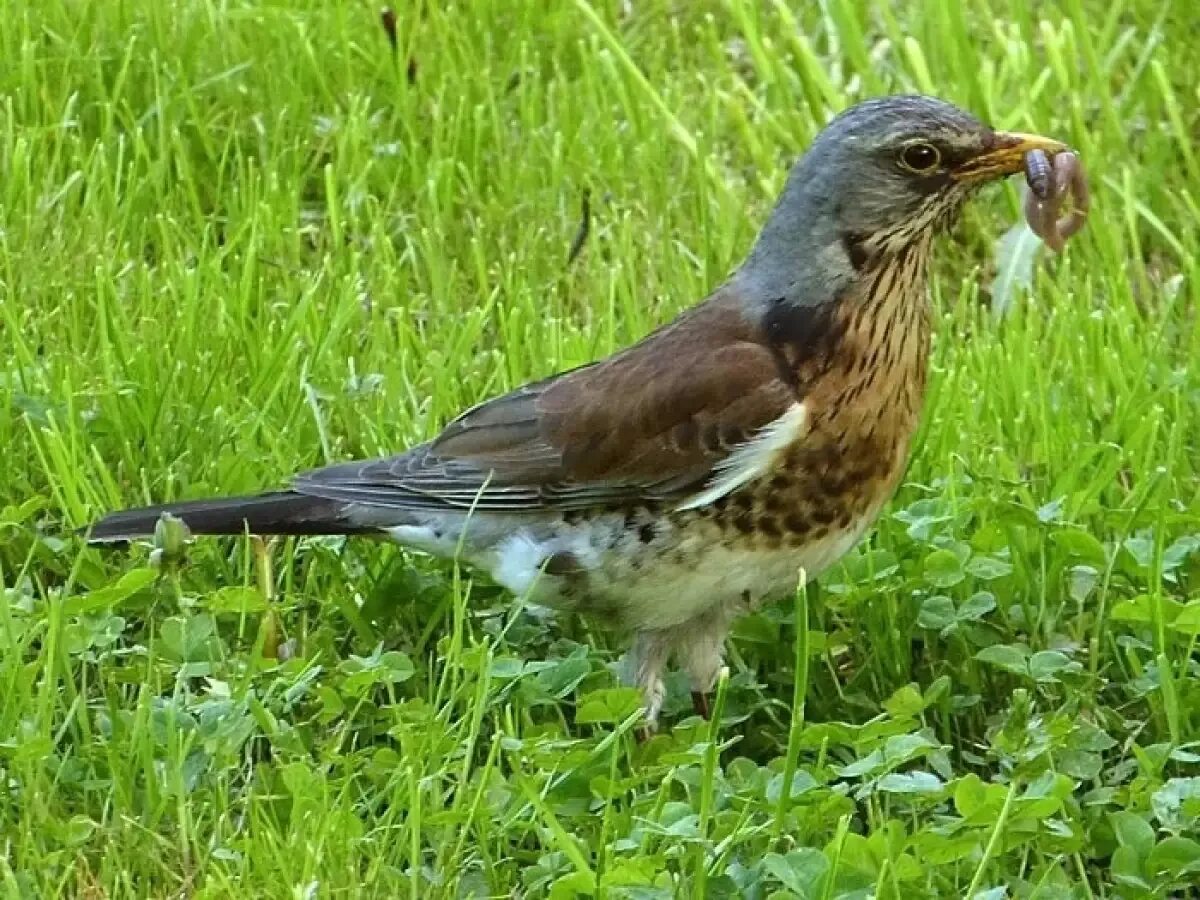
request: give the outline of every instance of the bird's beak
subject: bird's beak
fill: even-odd
[[[949,173],[955,181],[973,183],[987,181],[1016,173],[1023,170],[1026,153],[1039,149],[1051,157],[1068,149],[1067,145],[1057,140],[1037,135],[1013,132],[996,132],[986,150],[964,162]]]

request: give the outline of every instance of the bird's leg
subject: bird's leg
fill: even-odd
[[[656,730],[658,717],[662,707],[665,691],[662,675],[670,656],[672,643],[670,633],[662,631],[643,631],[636,634],[633,643],[622,664],[622,682],[638,688],[642,691],[645,723],[638,731],[638,741],[645,741]]]
[[[710,694],[724,665],[723,652],[724,641],[729,629],[730,619],[724,610],[716,610],[692,620],[676,630],[675,654],[679,664],[689,676],[694,713],[706,719],[711,715]]]

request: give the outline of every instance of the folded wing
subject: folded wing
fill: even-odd
[[[393,457],[321,468],[297,477],[292,488],[301,494],[371,507],[410,510],[455,508],[506,511],[568,510],[637,503],[681,501],[704,487],[722,461],[786,412],[796,398],[770,348],[754,338],[735,306],[709,303],[694,310],[625,351],[598,363],[526,386],[472,408],[452,422],[435,440]]]

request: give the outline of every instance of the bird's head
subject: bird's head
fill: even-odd
[[[1034,135],[998,132],[963,110],[947,102],[924,96],[893,96],[861,102],[832,119],[790,173],[787,185],[748,262],[775,282],[791,277],[800,291],[811,290],[808,280],[838,281],[880,257],[891,255],[918,241],[927,242],[932,233],[953,223],[964,201],[980,186],[1023,170],[1025,153],[1039,148],[1051,156],[1068,148],[1058,141]]]
[[[1052,155],[1067,148],[1061,142],[1034,135],[998,132],[952,104],[925,96],[900,96],[863,102],[840,114],[822,131],[806,156],[799,162],[792,177],[810,185],[809,197],[818,213],[829,216],[840,228],[881,247],[899,247],[927,230],[950,224],[966,198],[984,183],[1022,171],[1026,152],[1040,149]]]

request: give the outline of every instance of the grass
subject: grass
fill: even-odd
[[[373,4],[187,0],[171,4],[1,1],[0,45],[0,723],[0,887],[11,897],[1007,897],[1194,897],[1200,876],[1200,318],[1200,97],[1194,76],[1196,15],[1185,2],[1066,0],[1062,4],[717,2],[404,4],[393,58]],[[705,294],[740,260],[796,155],[830,114],[861,96],[904,90],[936,92],[1003,126],[1057,135],[1077,146],[1092,175],[1094,215],[1063,257],[1037,256],[1031,280],[1001,280],[996,240],[1019,216],[1014,186],[990,190],[938,252],[933,290],[938,322],[930,397],[908,479],[869,541],[814,587],[739,624],[717,721],[689,718],[686,690],[672,682],[666,732],[644,747],[633,742],[633,700],[611,673],[621,641],[569,618],[548,624],[469,573],[367,541],[197,541],[183,566],[152,566],[148,546],[117,553],[85,549],[69,530],[118,505],[275,486],[296,469],[405,447],[478,398],[612,351]],[[587,190],[594,218],[582,256],[565,266]]]

